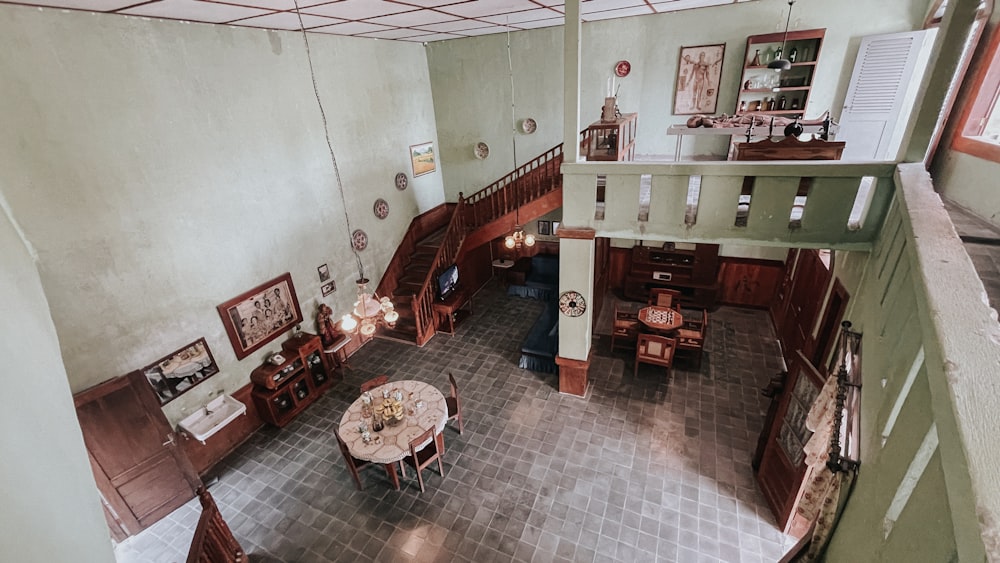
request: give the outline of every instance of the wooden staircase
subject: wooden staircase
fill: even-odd
[[[524,224],[562,206],[562,177],[560,171],[563,156],[561,143],[467,198],[460,193],[457,204],[448,204],[414,219],[394,255],[377,289],[378,295],[390,295],[400,316],[394,328],[378,333],[381,337],[424,345],[438,330],[432,306],[435,298],[437,276],[450,265],[460,261],[464,254],[512,230],[517,220]]]

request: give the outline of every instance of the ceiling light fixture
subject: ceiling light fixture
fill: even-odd
[[[789,9],[781,47],[779,48],[778,57],[774,60],[768,63],[767,67],[778,72],[789,70],[791,67],[791,61],[786,58],[780,58],[785,51],[785,48],[792,9],[795,0],[788,0]]]
[[[337,161],[332,145],[327,118],[318,90],[308,37],[305,29],[297,0],[294,0],[295,12],[298,18],[304,42],[312,85],[322,122],[325,139],[333,168],[337,192],[341,200],[348,240],[358,268],[359,276],[356,282],[358,289],[358,299],[354,304],[353,311],[343,316],[341,322],[341,330],[346,333],[353,333],[359,330],[363,336],[368,337],[374,335],[378,323],[383,323],[392,329],[400,316],[394,309],[394,305],[388,297],[379,298],[374,292],[369,293],[367,289],[368,280],[365,276],[363,263],[357,247],[354,244],[344,188]]]
[[[532,247],[536,243],[534,234],[524,232],[519,221],[519,215],[520,199],[516,191],[517,182],[516,178],[511,186],[515,186],[514,198],[517,206],[515,210],[515,227],[513,232],[505,237],[504,246],[508,249],[519,249],[523,246]],[[515,175],[518,168],[516,156],[516,142],[517,134],[514,89],[514,77],[512,67],[512,63],[509,20],[506,31],[508,64],[511,92],[511,131],[513,162]]]

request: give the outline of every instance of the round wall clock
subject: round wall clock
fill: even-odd
[[[626,77],[630,73],[631,67],[629,61],[625,60],[621,60],[616,63],[615,68],[615,74],[619,77]]]
[[[586,300],[582,295],[575,291],[566,291],[559,296],[559,308],[562,313],[570,317],[580,317],[586,310]]]
[[[387,201],[381,198],[380,198],[375,201],[373,209],[375,216],[380,219],[384,219],[388,216],[389,212],[389,205]]]
[[[368,242],[368,238],[365,232],[360,229],[358,229],[353,232],[351,237],[353,246],[356,250],[360,251],[364,250],[367,246]]]
[[[407,175],[403,172],[398,172],[395,177],[395,185],[398,190],[406,190],[408,183],[408,179]]]
[[[474,148],[474,154],[476,158],[482,160],[488,158],[490,151],[489,147],[486,143],[481,141],[476,144]]]

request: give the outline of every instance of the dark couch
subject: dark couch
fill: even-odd
[[[521,346],[521,355],[519,367],[533,371],[552,373],[557,371],[555,360],[558,350],[558,310],[557,301],[559,270],[559,257],[555,255],[538,255],[531,258],[531,267],[525,279],[524,285],[513,285],[508,288],[508,294],[546,301],[545,308],[531,328]]]

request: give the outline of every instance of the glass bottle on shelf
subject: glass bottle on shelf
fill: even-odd
[[[782,47],[779,46],[775,51],[773,60],[777,60],[781,59],[782,53]]]
[[[762,66],[760,54],[760,49],[756,49],[753,57],[749,63],[749,66]]]
[[[787,100],[785,95],[781,95],[778,100],[777,107],[778,110],[784,110],[786,107]]]
[[[764,52],[761,61],[762,64],[765,65],[770,62],[773,58],[773,51],[769,46]]]
[[[788,60],[793,63],[796,61],[797,56],[798,52],[797,48],[794,45],[789,51],[788,56]]]
[[[775,102],[774,98],[769,98],[771,99],[766,99],[766,106],[765,110],[768,111],[773,111],[775,108]]]

